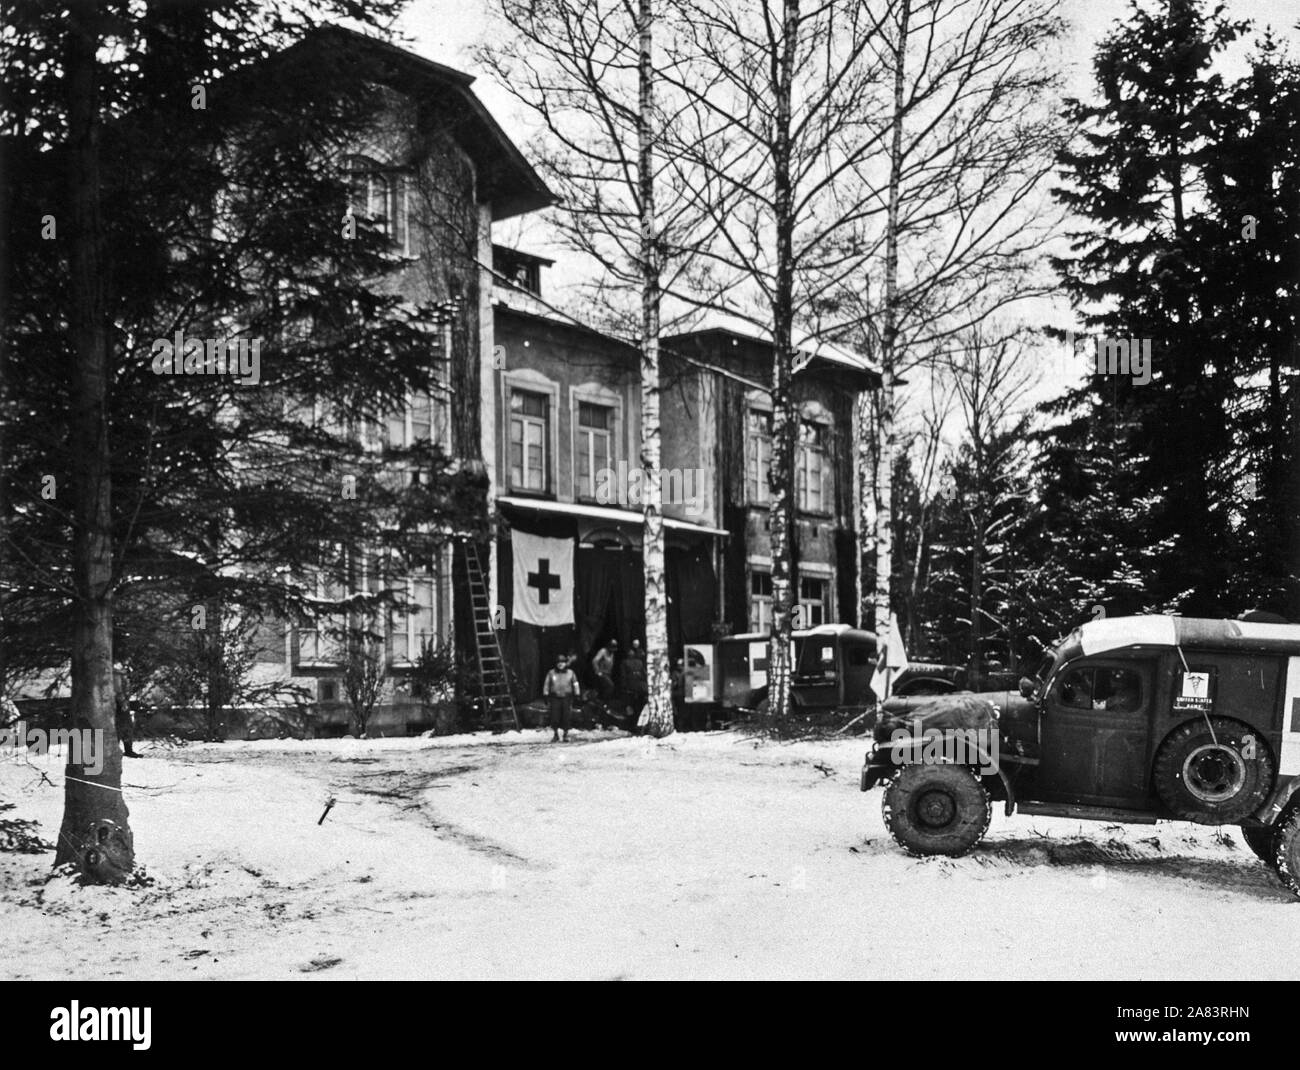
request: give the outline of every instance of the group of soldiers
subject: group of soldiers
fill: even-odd
[[[648,683],[645,653],[640,640],[634,639],[628,652],[620,658],[618,640],[612,639],[600,647],[589,661],[600,700],[608,704],[620,691],[626,700],[633,725],[638,723],[648,700]],[[555,667],[547,673],[543,693],[548,705],[549,725],[553,730],[552,742],[567,741],[575,697],[580,697],[580,687],[574,667],[578,660],[576,654],[571,653],[558,656]]]

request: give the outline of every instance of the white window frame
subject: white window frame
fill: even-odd
[[[810,612],[805,615],[805,626],[809,628],[832,622],[834,613],[835,574],[832,567],[815,563],[801,563],[799,567],[797,598],[797,605],[808,607],[821,605],[821,621],[812,620]],[[803,597],[802,586],[805,580],[825,584],[823,597],[820,601],[808,600]]]
[[[832,438],[833,424],[828,413],[819,405],[808,405],[800,415],[800,436],[805,426],[819,428],[823,439],[821,446],[815,449],[800,441],[796,442],[795,475],[796,504],[799,512],[811,515],[825,516],[832,515],[834,490],[832,466]],[[809,492],[811,469],[810,461],[814,457],[818,459],[817,470],[817,506],[813,508]]]
[[[502,372],[500,439],[501,443],[501,485],[509,493],[518,493],[541,497],[552,497],[563,484],[557,478],[556,466],[559,449],[558,425],[560,412],[559,405],[560,390],[556,382],[531,369]],[[511,432],[512,412],[509,401],[515,391],[544,395],[547,399],[549,431],[545,440],[545,455],[543,459],[543,490],[533,490],[518,486],[512,481],[511,460]]]
[[[511,390],[509,455],[507,459],[509,467],[509,478],[511,489],[527,493],[544,494],[548,489],[549,458],[548,454],[550,414],[551,410],[548,398],[544,395],[516,389]],[[515,410],[512,400],[516,397],[539,399],[544,413],[537,415]],[[520,426],[521,463],[517,476],[513,465],[514,426]],[[537,484],[533,486],[531,477],[535,471],[538,476]]]
[[[744,474],[745,486],[744,495],[746,504],[753,506],[768,506],[771,501],[770,474],[773,457],[773,436],[771,426],[773,415],[773,407],[769,396],[750,390],[745,396],[744,435]],[[751,434],[751,419],[754,414],[765,416],[770,427],[767,436]],[[766,444],[766,465],[762,463],[764,457],[758,456],[764,443]],[[751,480],[751,470],[754,466],[759,469]]]
[[[414,612],[395,610],[391,618],[389,646],[392,663],[409,667],[415,663],[426,639],[433,639],[435,643],[443,641],[447,636],[449,608],[446,603],[445,588],[447,580],[445,557],[427,569],[408,573],[404,578],[407,606],[416,607],[416,584],[422,582],[429,584],[430,600],[428,606],[423,605]],[[427,631],[420,631],[419,616],[424,609],[428,609],[432,616],[430,627]],[[400,653],[395,641],[401,634],[405,649],[404,653]]]
[[[615,391],[594,383],[585,383],[570,389],[569,409],[570,413],[571,442],[572,494],[574,501],[596,501],[596,474],[599,469],[593,465],[591,494],[584,494],[580,485],[579,468],[579,459],[583,434],[579,416],[581,403],[611,410],[610,425],[607,432],[609,444],[608,465],[614,469],[625,455],[623,446],[624,410],[622,397]]]
[[[343,652],[338,640],[329,636],[328,629],[339,620],[338,615],[318,614],[312,618],[310,627],[298,627],[298,666],[303,667],[323,667],[336,668],[341,664]],[[314,578],[315,599],[323,601],[328,599],[325,571],[316,568]],[[311,646],[310,657],[305,653],[309,641]]]

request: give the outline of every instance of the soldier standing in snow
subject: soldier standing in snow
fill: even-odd
[[[567,741],[572,709],[573,696],[577,689],[577,679],[564,655],[557,657],[556,667],[548,672],[544,685],[544,694],[548,700],[550,724],[553,730],[552,742],[560,741],[560,731],[563,730],[563,740]]]
[[[640,715],[648,700],[648,688],[645,657],[639,640],[633,640],[630,651],[624,660],[621,671],[621,682],[631,708],[633,725],[637,723]]]

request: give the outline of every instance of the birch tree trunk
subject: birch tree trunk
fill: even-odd
[[[134,860],[127,808],[121,790],[121,756],[114,724],[111,497],[108,411],[109,343],[106,325],[98,153],[97,32],[95,0],[78,0],[70,5],[64,70],[68,94],[69,197],[71,220],[69,325],[73,352],[71,375],[71,475],[74,500],[73,573],[75,596],[71,643],[71,728],[87,732],[95,744],[94,762],[73,763],[73,747],[65,771],[65,807],[54,864],[73,863],[88,882],[118,882],[130,874]],[[98,773],[88,769],[102,761]]]
[[[793,76],[800,21],[799,0],[784,0],[781,42],[775,65],[776,114],[773,135],[773,194],[776,264],[772,306],[774,348],[772,386],[773,418],[773,459],[771,471],[770,529],[772,568],[773,635],[770,643],[768,677],[770,714],[776,727],[782,724],[789,714],[791,676],[793,583],[792,544],[794,533],[794,453],[798,422],[792,393],[793,355],[794,212],[791,167],[791,117]]]
[[[639,46],[638,169],[640,204],[640,255],[642,274],[641,387],[641,462],[648,490],[643,499],[643,559],[645,590],[646,662],[648,693],[647,733],[660,738],[674,731],[669,663],[663,517],[662,513],[659,344],[660,322],[660,264],[654,190],[654,77],[652,65],[653,0],[639,0],[638,25]]]
[[[882,385],[880,393],[875,504],[875,534],[876,566],[874,604],[874,627],[881,645],[893,642],[891,616],[892,536],[892,463],[895,450],[895,385],[897,362],[896,344],[898,333],[898,247],[899,205],[902,165],[902,128],[904,101],[906,45],[911,8],[911,0],[902,0],[899,15],[898,36],[894,51],[894,92],[887,217],[884,309],[881,352]],[[889,672],[886,668],[887,689]]]
[[[856,626],[866,629],[870,627],[871,607],[874,603],[874,591],[867,591],[866,568],[869,557],[874,561],[875,547],[875,502],[873,498],[876,478],[876,468],[874,440],[875,420],[871,391],[861,391],[855,400],[855,431],[854,472],[858,506],[856,521],[855,600],[854,609]]]

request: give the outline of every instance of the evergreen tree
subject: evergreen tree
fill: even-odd
[[[432,429],[412,445],[384,434],[386,415],[404,411],[409,398],[446,397],[449,349],[465,345],[456,278],[476,276],[472,193],[423,181],[439,132],[427,121],[384,126],[396,100],[385,71],[345,39],[318,29],[318,20],[360,15],[356,5],[157,0],[149,4],[101,3],[78,30],[92,37],[95,136],[88,150],[67,142],[67,97],[62,87],[70,31],[43,3],[15,3],[1,44],[6,75],[4,126],[15,167],[6,177],[5,279],[6,405],[4,641],[10,674],[65,661],[68,629],[87,604],[82,574],[89,550],[70,531],[97,530],[98,602],[138,636],[148,621],[220,631],[226,613],[338,622],[402,611],[406,587],[382,581],[428,563],[438,543],[483,521],[482,476],[456,467]],[[68,265],[73,198],[89,187],[100,202],[102,308],[91,317],[105,336],[105,478],[73,478],[79,418],[69,298],[77,282]],[[392,214],[354,210],[357,188],[374,177],[350,168],[349,154],[385,138],[402,167],[413,173],[413,233],[460,236],[421,252],[443,269],[428,306],[412,302],[408,262],[393,245]],[[79,862],[77,840],[117,783],[95,794],[71,768],[58,861]],[[249,342],[239,374],[184,374],[188,351],[164,360],[178,333],[204,345],[209,360],[223,343]],[[100,688],[86,718],[112,735],[112,689]],[[98,630],[88,661],[103,668],[113,662],[111,627]],[[104,525],[87,525],[84,500],[92,489],[106,494]],[[391,19],[399,4],[377,3],[363,16],[375,29]],[[73,659],[73,696],[83,693],[86,671]]]
[[[1226,18],[1222,4],[1207,14],[1203,0],[1164,0],[1151,11],[1133,4],[1126,20],[1101,42],[1094,61],[1099,103],[1068,102],[1068,114],[1081,131],[1083,146],[1060,156],[1069,183],[1057,194],[1088,226],[1072,235],[1073,255],[1054,262],[1095,343],[1099,340],[1151,346],[1150,383],[1139,374],[1097,374],[1048,410],[1066,423],[1052,432],[1073,455],[1057,452],[1048,461],[1062,501],[1100,513],[1094,525],[1063,518],[1082,540],[1065,560],[1082,560],[1095,581],[1134,592],[1138,602],[1205,616],[1222,613],[1232,570],[1233,438],[1228,409],[1237,371],[1233,355],[1222,349],[1207,314],[1215,297],[1204,284],[1204,237],[1197,213],[1204,175],[1232,113],[1224,80],[1211,69],[1216,55],[1247,28]]]
[[[1203,169],[1207,210],[1198,219],[1202,304],[1207,332],[1234,369],[1235,397],[1229,415],[1235,436],[1231,503],[1236,523],[1236,570],[1230,585],[1230,600],[1238,606],[1266,608],[1300,621],[1300,352],[1297,348],[1297,319],[1300,314],[1300,67],[1266,34],[1251,57],[1249,73],[1231,86],[1227,123]]]

